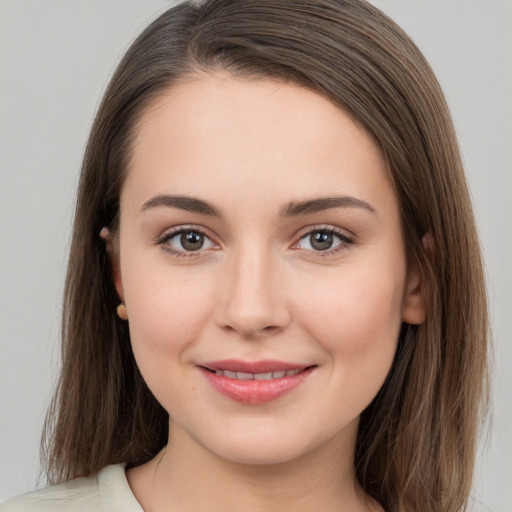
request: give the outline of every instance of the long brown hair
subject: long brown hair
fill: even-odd
[[[421,326],[403,325],[394,363],[386,382],[370,406],[362,413],[356,449],[356,473],[361,486],[390,512],[407,510],[417,512],[458,512],[464,510],[471,487],[477,433],[487,392],[487,307],[480,250],[456,138],[441,89],[424,57],[407,35],[379,10],[362,0],[211,0],[179,4],[158,17],[134,42],[117,68],[103,99],[92,128],[82,167],[64,299],[62,334],[62,374],[48,415],[42,449],[50,482],[94,474],[108,464],[124,462],[134,466],[152,458],[167,442],[168,416],[146,387],[133,357],[127,325],[115,316],[118,300],[109,267],[109,259],[99,233],[104,225],[116,231],[120,193],[138,120],[151,101],[182,78],[197,71],[225,70],[236,76],[290,81],[318,92],[345,110],[368,132],[383,153],[399,199],[408,260],[420,269],[428,318]]]

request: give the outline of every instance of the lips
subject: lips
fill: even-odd
[[[205,363],[197,366],[201,371],[213,388],[228,398],[241,403],[254,405],[267,403],[280,397],[301,385],[317,366],[311,365],[303,365],[279,361],[268,360],[255,362],[249,362],[238,360],[224,360]]]

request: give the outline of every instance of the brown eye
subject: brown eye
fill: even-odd
[[[326,232],[316,232],[310,235],[310,244],[313,249],[321,251],[330,249],[332,247],[334,240],[333,234]]]
[[[204,244],[205,238],[203,234],[193,231],[183,232],[180,237],[180,241],[181,245],[185,250],[190,251],[196,251],[202,248]]]
[[[168,248],[172,253],[189,253],[212,248],[214,245],[210,238],[201,232],[195,229],[182,229],[180,230],[165,236],[163,240],[160,243]]]
[[[318,229],[310,232],[301,238],[298,244],[298,248],[318,252],[325,252],[338,247],[341,248],[353,242],[351,239],[345,235],[336,231],[328,229],[324,229],[320,230]]]

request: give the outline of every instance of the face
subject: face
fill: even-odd
[[[245,81],[221,74],[197,76],[174,87],[161,96],[141,118],[127,177],[122,189],[116,286],[127,307],[133,351],[144,379],[171,418],[171,430],[211,453],[235,462],[270,463],[289,461],[324,447],[354,443],[359,415],[375,396],[390,370],[402,321],[418,324],[422,318],[418,279],[406,264],[397,199],[378,150],[365,132],[340,109],[322,97],[306,89],[269,80]]]

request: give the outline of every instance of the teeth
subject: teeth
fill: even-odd
[[[284,377],[291,376],[298,374],[302,370],[298,369],[293,370],[269,372],[265,373],[256,373],[256,374],[244,372],[236,372],[225,370],[215,370],[216,375],[220,376],[224,376],[232,379],[243,380],[255,380],[262,381],[266,380],[279,379]]]
[[[272,378],[272,372],[267,372],[269,373],[262,373],[254,374],[254,379],[257,380],[261,381],[266,380],[271,380]]]
[[[252,380],[254,377],[255,376],[251,373],[240,372],[236,372],[236,378],[239,380]]]

